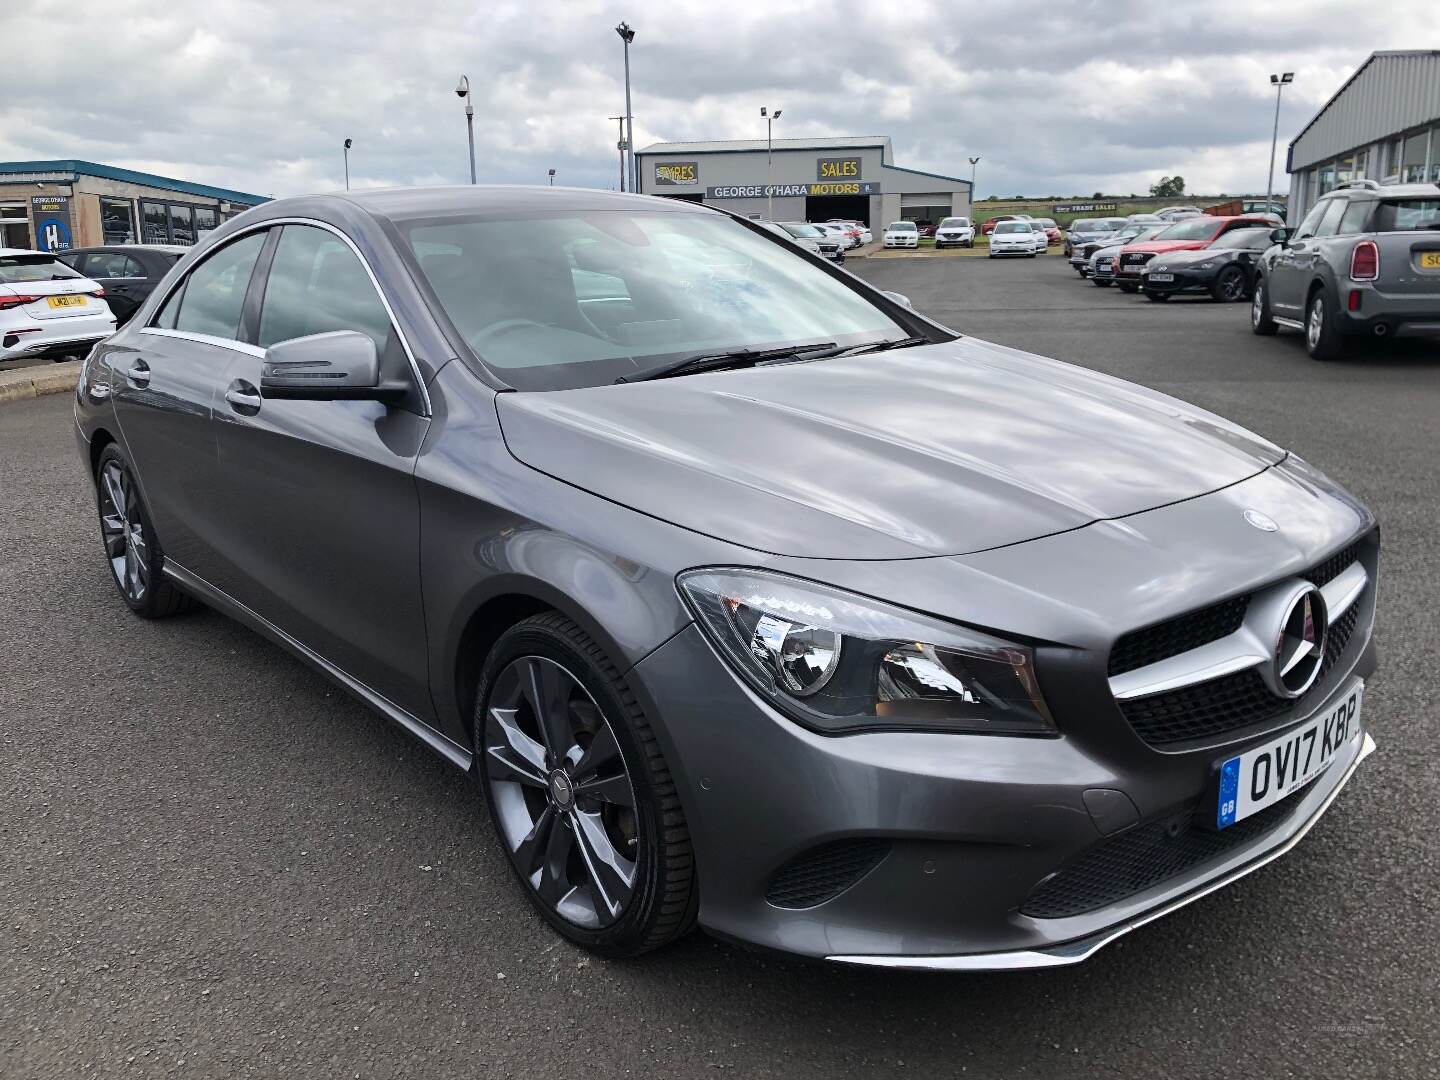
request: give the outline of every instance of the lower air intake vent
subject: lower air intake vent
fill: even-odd
[[[860,880],[888,854],[891,846],[887,841],[865,838],[851,838],[828,843],[813,849],[788,863],[771,880],[766,896],[768,902],[777,907],[795,909],[813,907],[831,900]]]

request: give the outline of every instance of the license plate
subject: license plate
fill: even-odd
[[[1150,273],[1147,278],[1152,282],[1169,283],[1174,281],[1174,275],[1167,273]]]
[[[52,296],[47,298],[48,306],[54,309],[73,307],[85,306],[87,302],[85,297],[81,296]]]
[[[1421,252],[1419,258],[1419,267],[1422,269],[1431,269],[1440,270],[1440,252]]]
[[[1221,830],[1282,800],[1329,767],[1343,753],[1360,730],[1359,715],[1364,683],[1357,681],[1304,725],[1274,741],[1227,760],[1221,765],[1216,824]]]

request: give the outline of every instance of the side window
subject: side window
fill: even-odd
[[[383,358],[393,336],[389,317],[362,263],[344,241],[326,230],[304,225],[286,225],[283,230],[266,283],[260,319],[258,343],[262,348],[278,342],[329,331],[354,330],[371,336]]]
[[[1326,237],[1335,235],[1338,231],[1341,218],[1347,207],[1347,201],[1342,199],[1333,199],[1315,230],[1315,237]]]
[[[185,291],[183,283],[169,297],[155,319],[153,324],[156,328],[165,329],[174,329],[178,313]]]
[[[1365,231],[1365,227],[1374,204],[1365,200],[1357,200],[1350,203],[1342,216],[1338,230],[1339,235],[1349,235]]]
[[[1314,235],[1321,219],[1332,204],[1334,200],[1319,202],[1305,218],[1297,229],[1296,234],[1296,239],[1303,239]]]
[[[116,252],[95,252],[84,256],[83,264],[78,268],[87,277],[93,280],[101,280],[119,278],[143,278],[146,274],[137,262],[125,254]]]
[[[245,296],[254,267],[264,242],[264,233],[257,232],[219,249],[188,275],[173,329],[238,340]]]

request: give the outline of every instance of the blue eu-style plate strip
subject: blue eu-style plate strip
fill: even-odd
[[[1222,829],[1234,823],[1236,819],[1240,766],[1241,760],[1238,756],[1225,761],[1221,768],[1217,814],[1217,827]]]

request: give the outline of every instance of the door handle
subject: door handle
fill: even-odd
[[[131,383],[140,388],[148,387],[151,377],[150,367],[142,360],[136,360],[127,371],[127,376]]]
[[[243,415],[252,416],[258,413],[262,405],[262,398],[259,391],[251,384],[242,380],[235,380],[225,392],[225,399],[234,411]]]

